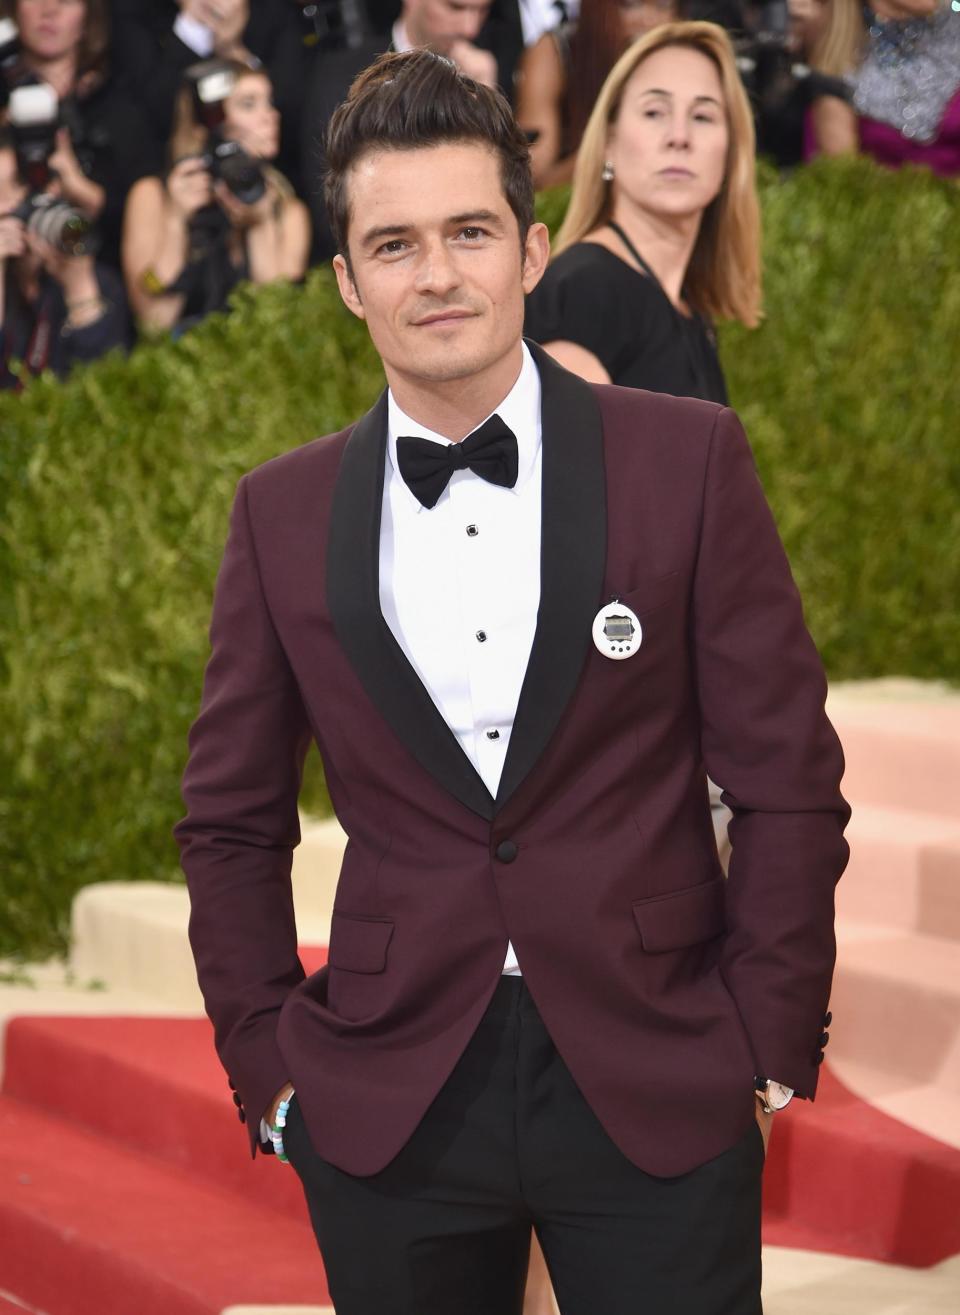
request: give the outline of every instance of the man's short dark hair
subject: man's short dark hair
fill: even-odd
[[[346,179],[350,167],[371,149],[407,150],[447,143],[466,142],[487,145],[499,155],[502,189],[518,222],[521,244],[534,220],[534,193],[527,139],[518,126],[504,95],[463,75],[451,60],[423,49],[383,55],[358,76],[330,121],[326,142],[325,204],[337,249],[348,261],[347,236],[349,213]]]

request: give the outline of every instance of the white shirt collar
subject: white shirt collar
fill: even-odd
[[[407,35],[406,25],[401,17],[396,20],[392,29],[392,42],[393,50],[397,53],[404,53],[414,49]]]
[[[505,398],[489,415],[498,414],[514,433],[518,444],[518,479],[510,492],[517,494],[533,471],[541,445],[541,383],[539,373],[527,346],[522,342],[523,361],[517,380]],[[400,407],[389,389],[388,394],[388,454],[395,478],[400,482],[418,512],[426,510],[407,486],[399,472],[396,448],[398,435],[415,435],[443,445],[452,445],[450,440],[410,418]]]

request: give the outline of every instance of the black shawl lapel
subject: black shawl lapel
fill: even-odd
[[[607,541],[605,467],[599,406],[591,387],[553,361],[541,348],[528,341],[540,374],[542,390],[542,472],[541,595],[535,634],[495,805],[498,812],[535,765],[554,732],[575,689],[591,644],[592,623],[602,600]]]
[[[413,757],[446,789],[470,809],[487,820],[493,816],[493,799],[397,642],[382,615],[379,598],[379,546],[387,435],[387,391],[356,425],[345,446],[333,495],[327,549],[327,599],[335,632],[370,699]]]

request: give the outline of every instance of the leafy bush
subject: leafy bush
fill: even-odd
[[[0,954],[36,957],[65,948],[71,896],[88,881],[178,876],[170,829],[181,810],[178,790],[188,726],[197,709],[212,588],[236,480],[245,469],[361,414],[382,387],[381,369],[362,325],[342,309],[330,273],[316,272],[302,289],[276,287],[238,294],[232,315],[212,318],[182,341],[142,347],[128,360],[109,358],[61,383],[36,381],[23,396],[0,399]],[[960,412],[960,278],[955,253],[956,188],[920,173],[887,174],[857,161],[822,163],[782,181],[763,175],[768,322],[753,334],[725,326],[720,343],[733,401],[745,419],[804,596],[812,629],[833,677],[905,674],[960,680],[960,468],[956,417]],[[311,765],[303,803],[314,812],[327,807],[317,763]],[[566,199],[558,192],[541,198],[542,214],[555,224]]]

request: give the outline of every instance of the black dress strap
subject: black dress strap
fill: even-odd
[[[661,293],[671,309],[678,334],[700,396],[706,399],[710,394],[710,388],[702,365],[696,358],[692,349],[684,317],[667,293],[657,275],[640,253],[622,226],[610,218],[606,224],[617,235],[632,257]],[[708,343],[709,339],[703,319],[695,309],[692,318],[699,327]]]
[[[663,292],[662,285],[656,274],[643,257],[625,231],[619,224],[612,220],[608,220],[606,225],[615,232],[635,261],[654,282]]]

